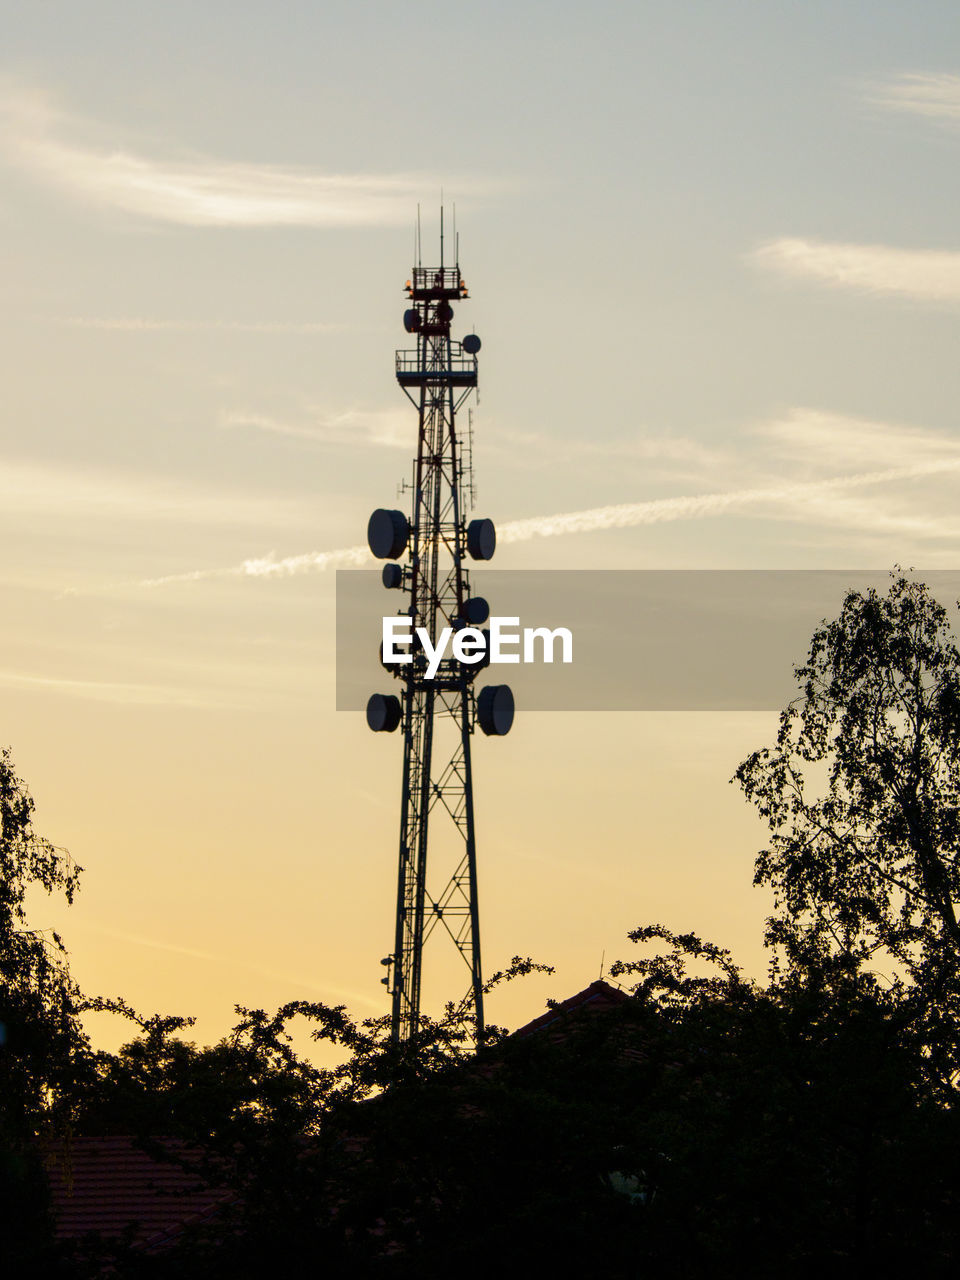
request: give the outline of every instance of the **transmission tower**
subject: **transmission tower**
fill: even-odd
[[[384,982],[392,996],[392,1033],[395,1044],[407,1041],[419,1028],[424,945],[434,934],[447,937],[467,970],[467,992],[451,1001],[473,1021],[477,1042],[484,1026],[471,742],[476,725],[487,735],[507,734],[513,722],[513,694],[506,685],[473,689],[476,675],[489,661],[488,633],[478,630],[490,615],[486,600],[471,594],[467,560],[490,561],[496,547],[495,525],[488,519],[467,519],[474,492],[470,450],[463,451],[455,416],[477,385],[478,336],[451,339],[453,305],[469,297],[458,263],[450,268],[443,263],[443,216],[441,212],[440,267],[426,268],[417,263],[406,285],[405,331],[416,338],[416,348],[396,352],[396,380],[418,412],[417,452],[410,484],[411,512],[380,508],[368,523],[368,544],[375,557],[391,561],[382,568],[383,587],[405,593],[398,615],[409,616],[412,639],[405,661],[383,664],[402,685],[402,694],[374,694],[367,704],[367,723],[373,731],[390,732],[402,727],[403,750],[395,940]],[[461,661],[448,649],[432,679],[416,628],[422,628],[434,649],[445,627],[462,633]]]

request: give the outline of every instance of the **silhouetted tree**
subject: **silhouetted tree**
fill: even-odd
[[[265,1112],[259,1128],[242,1135],[240,1161],[227,1176],[238,1197],[219,1221],[185,1238],[176,1254],[156,1262],[156,1273],[246,1280],[271,1267],[300,1275],[319,1258],[330,1274],[417,1278],[453,1268],[464,1275],[486,1275],[497,1262],[509,1274],[573,1273],[628,1278],[662,1272],[685,1277],[764,1275],[775,1258],[778,1276],[807,1276],[812,1265],[829,1265],[850,1275],[886,1274],[891,1266],[945,1276],[958,1246],[956,1152],[960,1119],[923,1090],[918,1046],[902,1031],[885,990],[858,979],[813,986],[786,976],[766,988],[744,979],[725,951],[657,926],[637,930],[636,941],[666,943],[658,955],[614,966],[614,976],[638,979],[629,1000],[599,1013],[573,1012],[523,1037],[502,1037],[474,1056],[430,1051],[422,1067],[386,1089],[368,1088],[386,1026],[337,1018],[336,1036],[354,1051],[323,1083],[298,1125]],[[247,1015],[241,1039],[273,1057],[286,1015]],[[689,972],[690,961],[715,965],[714,976]],[[437,1023],[423,1028],[423,1042],[445,1038]],[[128,1274],[152,1275],[141,1261]]]
[[[776,907],[767,927],[767,940],[788,967],[815,977],[837,969],[851,973],[885,970],[893,991],[901,996],[901,1013],[922,1039],[934,1077],[948,1090],[956,1082],[960,1036],[960,926],[956,915],[960,891],[960,658],[944,609],[921,583],[898,576],[884,596],[874,591],[848,593],[838,618],[815,631],[805,664],[795,669],[802,692],[782,713],[775,747],[754,752],[734,776],[770,826],[770,844],[757,858],[755,883],[773,888]]]
[[[202,1048],[184,1038],[193,1020],[176,1017],[141,1017],[121,999],[90,1001],[135,1022],[140,1033],[116,1053],[94,1054],[95,1072],[78,1101],[77,1126],[83,1134],[131,1134],[155,1158],[175,1160],[206,1184],[224,1190],[225,1204],[215,1220],[187,1231],[177,1251],[152,1260],[108,1241],[98,1246],[97,1267],[108,1257],[117,1274],[141,1277],[166,1274],[243,1277],[281,1266],[292,1268],[322,1248],[326,1264],[368,1256],[348,1243],[353,1221],[366,1241],[367,1210],[378,1202],[377,1176],[368,1134],[378,1115],[412,1116],[408,1108],[429,1091],[442,1098],[443,1084],[474,1059],[470,1021],[465,1011],[450,1005],[440,1019],[422,1018],[418,1033],[407,1045],[392,1044],[389,1016],[355,1021],[342,1006],[292,1000],[273,1013],[236,1006],[239,1022],[220,1043]],[[293,1034],[297,1022],[312,1027],[311,1038],[339,1050],[340,1062],[322,1067],[294,1049]],[[489,978],[484,990],[543,966],[517,956],[507,968]],[[409,1204],[424,1187],[423,1179],[406,1187],[397,1203]],[[389,1149],[405,1122],[396,1118],[382,1132]],[[491,1026],[484,1043],[493,1045],[507,1033]],[[381,1109],[388,1096],[395,1100],[389,1113]],[[396,1173],[385,1161],[385,1173],[391,1181]],[[354,1161],[358,1142],[367,1150]],[[344,1214],[344,1199],[356,1200]]]
[[[869,976],[837,969],[817,984],[785,971],[765,986],[746,980],[723,949],[654,925],[634,932],[634,941],[668,943],[667,952],[613,967],[618,976],[636,975],[642,1032],[635,1042],[642,1058],[632,1085],[645,1104],[635,1110],[634,1173],[649,1193],[636,1241],[641,1255],[680,1275],[760,1275],[807,1276],[814,1265],[827,1266],[829,1274],[876,1275],[923,1265],[929,1274],[946,1275],[960,1243],[957,1219],[959,1182],[952,1153],[960,1137],[960,1118],[925,1087],[922,1048],[903,1026],[897,998]],[[705,962],[718,972],[703,976]]]
[[[189,1227],[171,1252],[153,1258],[118,1247],[112,1259],[116,1276],[244,1280],[267,1273],[421,1277],[456,1269],[461,1275],[569,1273],[622,1277],[666,1273],[680,1277],[835,1274],[952,1274],[960,1248],[960,1109],[955,1104],[960,954],[956,933],[960,719],[960,661],[943,612],[923,586],[899,577],[886,595],[850,593],[837,620],[818,628],[800,675],[801,695],[783,714],[776,746],[745,760],[736,777],[771,826],[770,846],[758,856],[756,882],[773,887],[776,903],[766,934],[776,958],[765,985],[746,978],[724,949],[655,925],[630,935],[656,953],[612,966],[611,975],[634,983],[629,996],[591,1013],[588,1004],[520,1037],[493,1028],[475,1055],[464,1016],[453,1008],[400,1049],[390,1041],[388,1018],[354,1021],[343,1007],[295,1000],[272,1013],[240,1007],[232,1035],[205,1049],[186,1041],[189,1019],[136,1016],[122,1000],[90,1002],[133,1018],[139,1034],[117,1054],[92,1054],[72,1106],[83,1130],[182,1140],[174,1154],[229,1194],[218,1218]],[[338,1065],[320,1067],[295,1051],[292,1025],[299,1018],[342,1054]],[[493,983],[538,967],[518,958]]]
[[[33,799],[15,772],[8,749],[0,753],[0,1202],[10,1219],[0,1243],[9,1260],[36,1259],[38,1243],[46,1238],[44,1185],[35,1140],[40,1134],[49,1137],[60,1131],[75,1097],[78,1074],[83,1071],[86,1043],[77,1016],[79,994],[69,975],[63,943],[56,933],[45,934],[28,926],[25,899],[32,885],[63,893],[70,902],[80,873],[63,850],[57,849],[33,830]]]

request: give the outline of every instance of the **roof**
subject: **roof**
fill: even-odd
[[[66,1146],[48,1150],[45,1157],[57,1239],[63,1241],[80,1238],[92,1232],[115,1238],[131,1230],[134,1245],[149,1252],[159,1251],[174,1241],[186,1225],[210,1216],[229,1199],[225,1190],[208,1186],[178,1162],[150,1156],[129,1136],[99,1136],[72,1138]],[[162,1145],[171,1156],[189,1155],[190,1148],[182,1142],[163,1140]]]
[[[93,1233],[116,1239],[129,1231],[133,1248],[156,1254],[175,1244],[186,1227],[211,1218],[236,1197],[229,1191],[209,1186],[177,1160],[152,1156],[130,1136],[73,1137],[65,1146],[48,1147],[45,1156],[57,1239],[66,1243]],[[627,993],[599,979],[514,1032],[508,1039],[520,1041],[550,1028],[547,1041],[564,1040],[567,1026],[555,1026],[573,1015],[574,1021],[608,1012],[631,1001]],[[171,1157],[189,1157],[194,1147],[176,1139],[156,1140]],[[494,1064],[488,1059],[480,1073],[486,1075]],[[388,1093],[375,1100],[388,1106]]]
[[[592,1014],[606,1012],[625,1003],[630,1001],[631,997],[625,992],[612,986],[599,978],[582,991],[562,1002],[554,1004],[542,1015],[513,1032],[511,1038],[522,1039],[551,1025],[567,1015],[584,1011]]]

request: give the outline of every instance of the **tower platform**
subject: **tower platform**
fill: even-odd
[[[412,275],[412,286],[408,288],[408,294],[414,301],[439,300],[453,301],[468,296],[458,267],[434,268],[414,267]]]
[[[396,351],[396,378],[401,386],[420,386],[428,383],[462,387],[477,387],[478,373],[476,357],[459,354],[450,354],[443,364],[424,365],[425,356],[415,350]],[[448,343],[452,346],[460,344]]]

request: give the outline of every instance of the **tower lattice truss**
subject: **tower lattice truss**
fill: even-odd
[[[513,696],[506,684],[475,689],[476,676],[489,663],[489,635],[482,627],[490,615],[486,600],[471,594],[468,562],[491,560],[497,540],[493,521],[467,517],[473,500],[472,429],[465,443],[457,428],[457,414],[477,385],[479,337],[450,338],[455,304],[469,297],[459,267],[415,268],[405,287],[408,304],[403,325],[418,345],[396,353],[396,380],[418,412],[417,453],[409,486],[412,511],[377,509],[369,519],[368,542],[374,556],[388,561],[382,571],[383,586],[404,593],[397,614],[409,619],[410,641],[380,659],[401,686],[400,694],[373,694],[367,705],[367,722],[374,731],[402,730],[403,756],[395,940],[384,981],[392,995],[392,1031],[395,1042],[406,1042],[420,1026],[425,946],[429,939],[443,938],[467,974],[442,996],[472,1020],[475,1039],[481,1039],[484,1023],[471,748],[475,726],[488,736],[508,733],[513,719]],[[423,635],[434,651],[446,627],[450,629],[445,655],[430,676]],[[429,973],[446,981],[449,965]],[[448,640],[457,638],[460,658]]]

